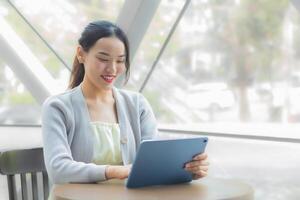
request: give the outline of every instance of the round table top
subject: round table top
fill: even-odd
[[[149,199],[153,200],[160,199],[168,199],[172,200],[183,199],[191,199],[189,200],[198,199],[217,199],[252,200],[254,194],[253,190],[249,185],[237,180],[213,178],[204,178],[199,180],[195,180],[189,183],[179,184],[174,185],[156,186],[146,187],[135,189],[130,189],[126,188],[124,180],[112,180],[103,182],[96,184],[72,184],[54,185],[50,194],[50,199],[59,200],[80,200],[87,199],[91,200],[98,199],[123,199],[138,200],[142,199],[145,200]]]

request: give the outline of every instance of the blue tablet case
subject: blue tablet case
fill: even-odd
[[[134,162],[126,184],[127,188],[136,188],[145,186],[156,185],[162,185],[175,184],[179,183],[188,182],[192,180],[192,174],[183,169],[186,162],[191,161],[194,156],[200,153],[204,152],[208,139],[207,137],[201,137],[197,138],[180,139],[164,140],[151,140],[143,141],[141,144]]]

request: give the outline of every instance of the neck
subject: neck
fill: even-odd
[[[87,80],[85,78],[81,84],[81,88],[84,95],[86,99],[98,101],[105,102],[111,101],[112,97],[113,97],[112,88],[107,89],[98,87],[93,84],[89,81]]]

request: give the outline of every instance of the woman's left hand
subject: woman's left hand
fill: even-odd
[[[206,176],[207,176],[208,166],[209,166],[208,157],[206,153],[202,153],[195,156],[191,162],[186,163],[185,168],[185,170],[192,173],[193,175],[193,179],[197,179],[202,178]]]

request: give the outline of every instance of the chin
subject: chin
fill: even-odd
[[[114,87],[115,81],[113,81],[110,83],[108,83],[104,81],[100,78],[101,79],[95,79],[91,81],[93,83],[94,87],[98,88],[100,90],[110,90]]]
[[[109,90],[113,88],[113,84],[108,84],[110,85],[100,85],[99,87],[100,89]]]

